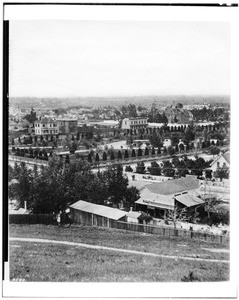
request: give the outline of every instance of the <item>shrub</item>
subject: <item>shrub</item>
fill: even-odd
[[[125,172],[133,172],[133,170],[131,166],[126,166],[125,168]]]
[[[137,165],[136,169],[136,173],[143,174],[145,173],[145,166],[143,162],[138,162]]]
[[[143,212],[142,213],[138,219],[140,224],[144,224],[142,223],[145,222],[147,224],[154,218],[150,215]]]

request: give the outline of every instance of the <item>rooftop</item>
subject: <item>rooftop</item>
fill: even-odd
[[[33,123],[46,123],[44,124],[51,123],[57,123],[57,120],[53,120],[52,118],[47,118],[45,117],[40,120],[37,120]]]
[[[205,202],[201,199],[193,195],[186,193],[187,194],[182,194],[178,196],[175,197],[176,200],[184,205],[188,207],[190,207],[200,204],[204,203]]]
[[[226,160],[229,165],[230,163],[230,152],[228,151],[224,153],[223,156],[225,160]]]
[[[146,186],[147,185],[153,184],[153,182],[151,182],[143,180],[129,180],[129,186],[131,186],[135,187],[139,190],[140,190]]]
[[[72,208],[89,213],[90,213],[105,217],[115,220],[118,220],[123,217],[126,216],[127,212],[117,209],[101,205],[99,205],[91,203],[81,200],[79,200],[79,201],[69,206]]]
[[[164,182],[160,182],[148,185],[145,187],[152,193],[153,193],[161,195],[168,195],[177,193],[185,191],[199,188],[199,182],[197,179],[190,177],[185,177],[187,178],[182,178],[165,181]]]

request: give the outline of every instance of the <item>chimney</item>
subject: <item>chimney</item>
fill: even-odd
[[[133,210],[133,207],[130,207],[130,212],[134,211]]]
[[[27,201],[24,201],[24,209],[27,210]]]

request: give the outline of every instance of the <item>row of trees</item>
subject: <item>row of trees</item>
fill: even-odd
[[[151,162],[151,166],[146,169],[145,164],[142,162],[138,162],[137,165],[136,169],[136,173],[145,174],[147,170],[151,175],[163,175],[167,177],[173,177],[175,176],[180,177],[184,177],[188,174],[199,176],[203,176],[203,170],[204,170],[210,166],[211,161],[205,161],[203,158],[196,156],[195,159],[196,160],[190,159],[185,155],[180,159],[177,157],[173,157],[172,161],[168,160],[162,161],[161,165],[155,161]],[[211,179],[212,177],[212,171],[208,170],[206,173],[206,177]],[[130,169],[125,169],[128,170]]]
[[[42,166],[39,170],[35,165],[33,170],[28,169],[24,163],[20,165],[15,164],[14,168],[9,166],[9,180],[11,183],[9,186],[9,195],[10,199],[18,199],[21,206],[27,201],[28,208],[34,213],[40,214],[47,213],[58,213],[65,210],[71,204],[81,199],[90,202],[98,204],[116,206],[120,203],[128,208],[133,205],[135,201],[139,198],[139,191],[134,187],[128,187],[128,179],[123,174],[123,169],[120,164],[110,167],[105,171],[94,174],[91,170],[89,165],[85,162],[73,162],[65,166],[60,159],[53,159],[46,168]]]
[[[230,117],[229,109],[220,107],[221,108],[213,108],[215,109],[203,107],[202,109],[195,109],[191,110],[191,112],[193,115],[195,121],[204,121],[202,120],[209,121],[219,121],[217,120],[225,121],[229,121]]]
[[[41,159],[44,160],[48,160],[49,155],[51,157],[53,156],[53,152],[52,150],[48,153],[46,149],[42,149],[36,148],[37,149],[28,148],[30,149],[24,148],[18,148],[12,147],[12,152],[17,156]]]

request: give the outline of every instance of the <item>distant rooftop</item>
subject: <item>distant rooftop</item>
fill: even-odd
[[[64,118],[60,119],[62,118],[58,118],[57,121],[63,121],[70,122],[71,121],[78,122],[78,120],[76,119]]]

